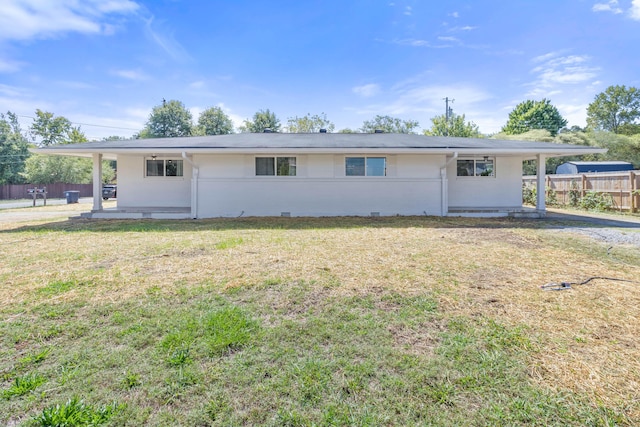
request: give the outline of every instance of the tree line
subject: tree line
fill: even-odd
[[[423,131],[423,135],[438,136],[532,140],[574,144],[608,148],[608,154],[582,157],[583,160],[627,160],[640,169],[640,89],[624,86],[611,86],[597,95],[587,109],[587,125],[585,129],[575,126],[566,129],[567,121],[548,99],[523,101],[510,112],[506,123],[499,133],[487,136],[482,134],[476,124],[465,117],[451,112],[433,117],[430,128]],[[26,183],[43,184],[58,182],[89,183],[92,179],[92,165],[90,160],[61,156],[43,156],[31,154],[28,147],[88,142],[85,134],[68,119],[37,109],[32,123],[27,131],[22,130],[14,113],[0,114],[0,184],[13,184]],[[143,129],[131,138],[165,138],[191,136],[231,134],[235,132],[233,121],[220,107],[210,107],[200,113],[196,122],[183,103],[177,100],[163,101],[154,107]],[[323,129],[329,132],[335,132],[335,124],[323,113],[289,117],[283,125],[276,114],[268,109],[258,111],[237,128],[238,132],[261,133],[268,129],[273,132],[316,133]],[[336,131],[340,133],[371,133],[375,132],[416,134],[420,123],[415,120],[407,120],[384,115],[377,115],[370,120],[365,120],[359,129],[344,128]],[[111,182],[115,176],[115,162],[105,161],[103,167],[103,182]],[[547,160],[547,173],[553,173],[557,164],[574,158]],[[524,165],[524,173],[535,173],[534,165]],[[111,136],[103,140],[126,139],[118,136]]]

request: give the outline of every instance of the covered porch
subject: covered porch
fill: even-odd
[[[116,206],[105,207],[103,203],[101,178],[102,176],[102,161],[105,156],[101,153],[92,153],[93,165],[93,203],[91,211],[82,213],[79,217],[87,219],[191,219],[195,218],[195,209],[189,206],[138,206],[132,205],[122,206],[118,206],[118,200],[116,197]],[[197,168],[192,174],[197,176]],[[108,156],[109,158],[116,159],[116,156]],[[191,164],[185,153],[184,157]],[[192,184],[197,181],[192,178]],[[195,206],[192,196],[192,206]]]

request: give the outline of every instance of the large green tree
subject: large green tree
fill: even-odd
[[[255,113],[252,120],[245,120],[243,126],[239,127],[240,132],[261,133],[268,129],[274,132],[279,132],[281,129],[280,121],[275,114],[268,109],[264,110],[261,110]]]
[[[25,165],[25,161],[29,158],[30,154],[28,150],[29,144],[22,132],[18,122],[17,117],[14,113],[8,112],[5,114],[0,114],[0,184],[16,184],[24,182],[24,178],[21,173],[23,172]]]
[[[73,128],[71,122],[66,118],[62,116],[55,117],[53,113],[47,112],[37,109],[35,114],[36,115],[30,128],[30,132],[32,137],[37,144],[41,146],[46,146],[64,143],[68,143],[68,136],[72,129]]]
[[[206,135],[217,135],[230,134],[234,132],[234,126],[232,121],[228,116],[221,108],[216,106],[207,109],[201,112],[198,119],[198,124],[196,132],[197,134]]]
[[[559,130],[566,126],[567,122],[561,115],[555,106],[553,106],[549,100],[545,99],[538,101],[528,100],[518,104],[510,114],[506,125],[502,128],[502,132],[509,135],[520,134],[536,129],[546,129],[553,137],[557,134]]]
[[[26,160],[23,175],[25,181],[32,184],[48,184],[60,182],[67,183],[92,183],[92,160],[85,158],[49,155],[33,155]],[[33,123],[29,129],[35,139],[39,139],[41,145],[64,144],[75,144],[87,142],[87,138],[79,127],[73,127],[69,120],[61,116],[56,117],[51,113],[44,112],[37,110]],[[109,161],[103,161],[103,182],[108,182],[114,178],[115,173]]]
[[[472,122],[466,122],[464,114],[460,115],[454,114],[447,120],[446,114],[443,114],[438,116],[431,118],[432,125],[430,129],[424,131],[424,135],[435,136],[443,136],[460,137],[477,138],[482,137],[478,126]]]
[[[93,182],[93,168],[91,159],[65,156],[48,155],[34,154],[26,161],[23,175],[26,182],[39,185],[55,183],[63,183],[84,184]],[[115,171],[110,161],[103,161],[102,166],[102,182],[107,183],[112,182],[115,177]]]
[[[587,107],[587,124],[590,129],[597,130],[604,130],[620,134],[632,135],[640,133],[640,90],[634,87],[617,86],[610,86],[603,92],[597,95],[592,103]]]
[[[286,129],[291,133],[316,133],[320,131],[320,129],[325,129],[329,132],[333,132],[335,129],[335,125],[329,120],[327,118],[325,113],[321,113],[320,115],[314,115],[308,114],[302,117],[295,116],[288,119]]]
[[[144,129],[137,135],[141,138],[165,138],[191,136],[193,132],[193,120],[192,115],[186,108],[183,103],[177,100],[172,100],[168,101],[163,100],[161,104],[154,107],[146,124]]]
[[[376,115],[373,120],[364,121],[360,130],[364,133],[373,133],[377,130],[380,130],[386,133],[391,133],[414,134],[417,127],[419,127],[419,122],[414,120],[404,120],[388,116]]]

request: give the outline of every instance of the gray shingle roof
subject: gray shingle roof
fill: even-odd
[[[464,153],[513,154],[527,154],[540,153],[557,156],[601,152],[605,150],[583,146],[542,142],[465,138],[382,133],[369,134],[313,133],[304,134],[282,133],[243,133],[227,135],[163,138],[114,141],[102,141],[44,147],[35,151],[42,153],[61,154],[72,154],[107,153],[120,154],[129,153],[176,152],[186,151],[190,153],[223,152],[298,152],[331,152],[342,153],[351,151],[358,152],[373,151],[395,153],[405,152],[410,153],[447,153],[460,152]]]

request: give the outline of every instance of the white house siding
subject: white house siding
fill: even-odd
[[[522,206],[522,159],[518,157],[496,157],[495,162],[495,177],[458,177],[456,161],[452,161],[447,168],[448,184],[448,200],[450,209],[495,208],[518,208]]]
[[[118,155],[118,186],[117,203],[119,208],[136,207],[189,207],[191,203],[191,185],[192,169],[188,162],[184,161],[184,172],[182,177],[145,177],[144,166],[146,156],[132,156]],[[167,158],[179,160],[182,156],[176,155]]]
[[[439,168],[444,162],[444,156],[406,155],[391,155],[377,154],[373,156],[387,158],[387,177],[345,177],[344,158],[351,155],[313,154],[299,155],[295,153],[277,155],[297,157],[297,173],[295,177],[255,176],[255,155],[196,155],[193,160],[199,167],[197,216],[201,218],[224,216],[279,216],[284,213],[294,216],[366,215],[374,213],[382,215],[441,215],[441,189]]]

